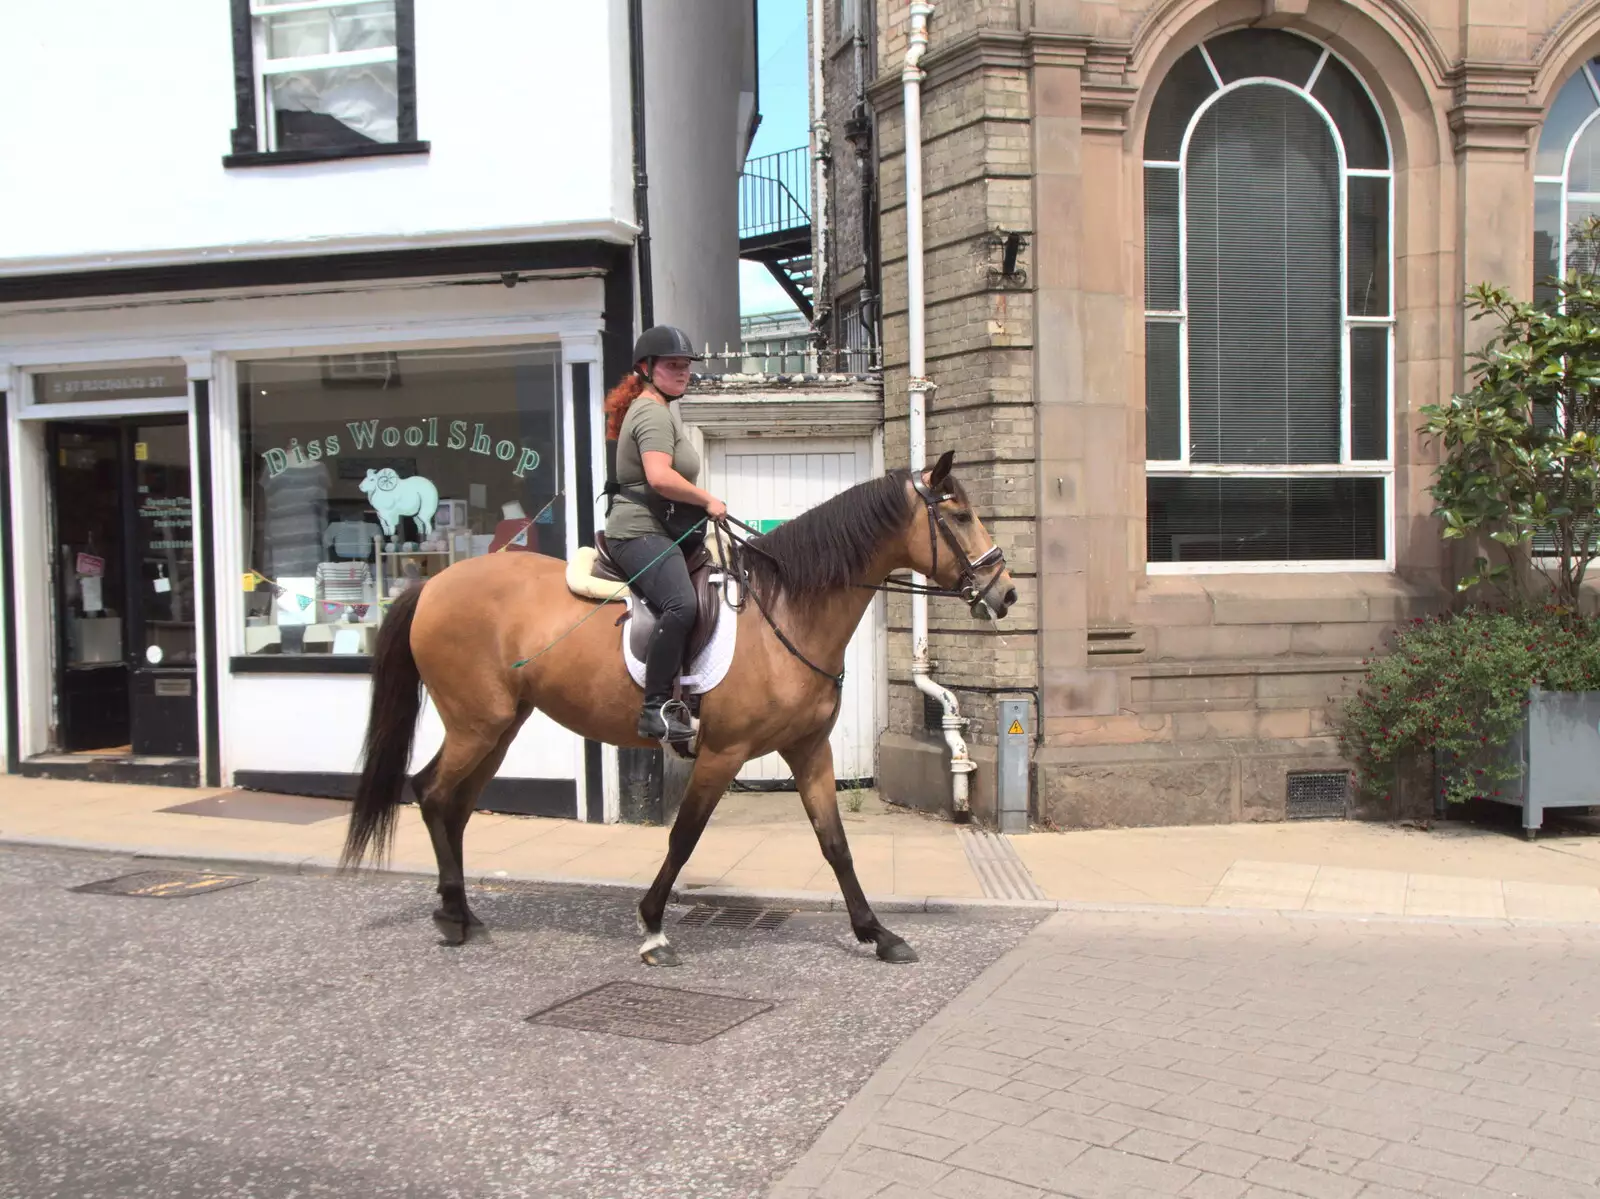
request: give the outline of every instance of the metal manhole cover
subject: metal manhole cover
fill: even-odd
[[[94,882],[70,888],[72,892],[155,898],[179,898],[224,889],[255,882],[255,877],[179,871],[145,871]]]
[[[721,907],[709,905],[697,904],[678,920],[679,925],[695,926],[728,927],[744,929],[768,930],[776,928],[785,922],[792,913],[788,910],[738,906]]]
[[[678,1044],[699,1044],[721,1034],[772,1007],[772,1003],[624,982],[611,982],[524,1018],[527,1022]]]

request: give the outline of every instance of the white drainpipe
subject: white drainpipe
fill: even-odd
[[[926,377],[924,309],[921,131],[921,82],[925,76],[919,65],[928,44],[927,23],[935,8],[922,0],[913,0],[910,7],[911,29],[902,75],[905,137],[909,359],[909,453],[911,470],[919,472],[926,468],[926,398],[936,385]],[[968,775],[975,769],[960,731],[965,727],[955,695],[930,678],[927,595],[912,594],[913,680],[918,690],[943,704],[943,732],[951,753],[953,814],[958,821],[968,818]],[[925,582],[922,576],[914,575],[914,582]]]

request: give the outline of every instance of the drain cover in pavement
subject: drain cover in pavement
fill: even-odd
[[[68,888],[73,892],[156,898],[179,898],[256,882],[255,877],[178,871],[145,871]]]
[[[691,926],[732,927],[744,929],[770,930],[779,926],[793,913],[787,910],[737,906],[721,907],[697,904],[679,919],[678,924]]]
[[[680,1044],[699,1044],[721,1034],[774,1006],[770,1003],[626,982],[611,982],[527,1017],[526,1022]]]

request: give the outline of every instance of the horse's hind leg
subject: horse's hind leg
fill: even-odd
[[[464,831],[484,787],[495,774],[526,716],[515,721],[492,742],[483,734],[447,733],[444,748],[418,777],[421,814],[430,835],[438,864],[440,905],[433,913],[434,924],[448,943],[460,945],[468,939],[472,927],[482,924],[467,905],[464,873]]]

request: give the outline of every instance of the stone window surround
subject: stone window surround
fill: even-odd
[[[1284,478],[1375,477],[1383,479],[1383,523],[1385,556],[1383,560],[1146,562],[1147,574],[1202,574],[1298,571],[1393,571],[1395,561],[1394,436],[1395,381],[1394,222],[1395,217],[1394,154],[1389,147],[1387,169],[1375,170],[1349,167],[1340,148],[1340,210],[1348,203],[1349,178],[1360,176],[1385,179],[1389,210],[1385,224],[1389,237],[1385,270],[1390,282],[1388,315],[1381,318],[1356,317],[1346,311],[1344,261],[1349,251],[1342,213],[1340,225],[1340,289],[1341,359],[1349,363],[1351,330],[1358,327],[1381,327],[1389,330],[1386,394],[1389,433],[1385,458],[1356,462],[1350,458],[1352,385],[1346,368],[1340,389],[1342,462],[1324,465],[1265,467],[1191,465],[1187,460],[1187,445],[1180,445],[1180,460],[1148,460],[1145,464],[1146,477],[1193,478]],[[1239,88],[1256,85],[1280,87],[1304,98],[1327,123],[1336,144],[1343,146],[1343,132],[1310,92],[1329,59],[1344,60],[1322,41],[1297,30],[1287,31],[1321,49],[1322,57],[1302,87],[1268,75],[1224,82],[1205,47],[1218,33],[1195,43],[1218,88],[1188,118],[1191,130],[1212,104]],[[1146,309],[1145,320],[1174,321],[1187,336],[1187,298],[1180,295],[1178,312]],[[1188,380],[1180,366],[1180,410],[1183,429],[1188,427]],[[1146,83],[1152,97],[1166,77],[1165,69]],[[1371,100],[1371,92],[1358,69],[1344,62]],[[1387,141],[1388,127],[1375,102],[1373,106]],[[1187,231],[1179,215],[1180,257]],[[1172,168],[1170,163],[1142,162],[1145,168]],[[1185,163],[1176,164],[1182,189]]]

